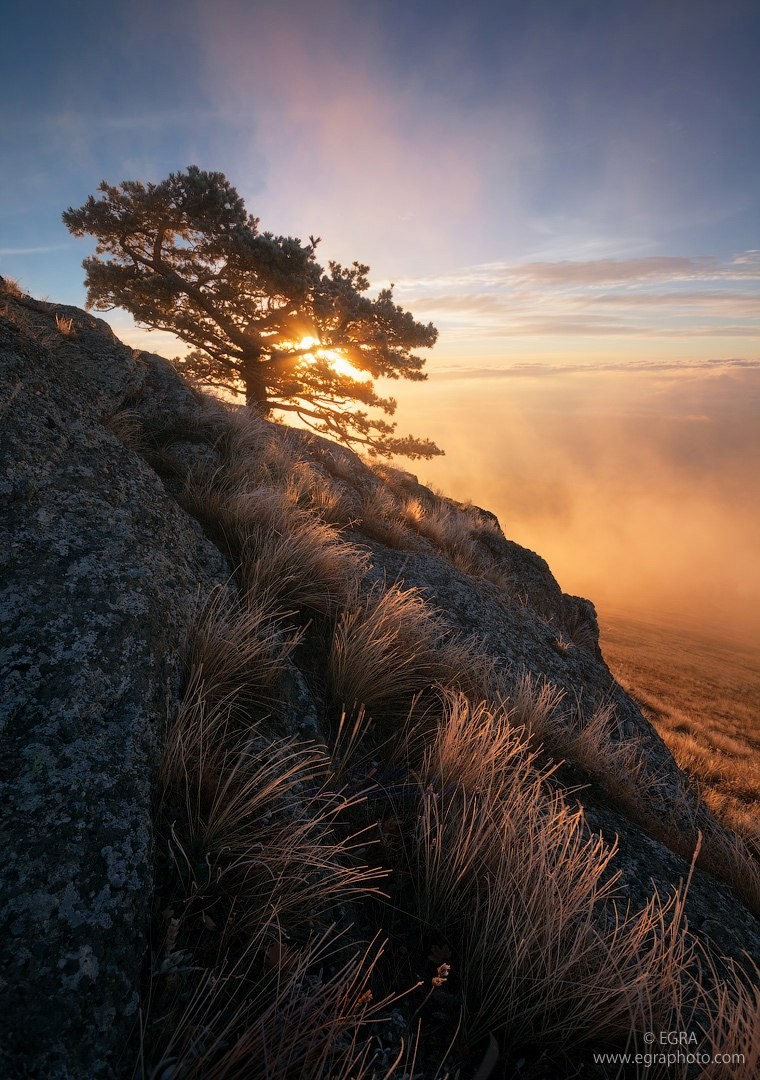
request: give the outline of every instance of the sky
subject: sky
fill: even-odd
[[[41,0],[37,5],[7,4],[0,43],[0,153],[0,269],[34,295],[84,305],[82,261],[93,245],[69,236],[59,218],[63,208],[81,205],[101,180],[157,180],[192,163],[224,172],[268,231],[303,237],[320,234],[319,259],[369,263],[374,287],[394,283],[396,300],[441,331],[427,364],[429,383],[392,386],[399,399],[399,429],[433,437],[448,451],[445,458],[416,466],[421,478],[496,511],[508,535],[545,556],[565,590],[591,596],[599,609],[664,610],[697,625],[760,640],[760,98],[757,78],[760,8],[756,0],[472,0],[468,3],[327,0],[103,3]],[[175,356],[176,341],[136,328],[125,312],[108,318],[127,343]]]

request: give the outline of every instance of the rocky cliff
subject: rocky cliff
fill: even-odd
[[[367,752],[349,776],[402,775],[405,794],[425,769],[384,746],[409,724],[409,711],[432,715],[435,687],[500,706],[550,764],[550,783],[570,810],[583,804],[583,829],[617,846],[618,896],[636,910],[685,881],[700,832],[704,868],[695,870],[685,905],[690,926],[722,958],[760,951],[758,925],[735,891],[751,899],[751,868],[716,826],[655,732],[610,675],[599,650],[595,613],[590,602],[563,594],[543,559],[508,540],[491,513],[452,503],[400,470],[370,467],[346,449],[307,433],[237,414],[188,387],[165,360],[121,345],[106,324],[77,309],[35,301],[6,288],[0,290],[0,701],[3,863],[0,878],[2,925],[0,1069],[3,1075],[78,1078],[134,1074],[171,1076],[198,1075],[175,1051],[157,1050],[155,1073],[138,1053],[154,971],[166,978],[182,927],[166,866],[185,848],[172,831],[176,819],[193,816],[185,804],[167,824],[166,743],[187,706],[194,642],[210,596],[265,614],[268,663],[277,652],[277,691],[255,706],[268,720],[255,737],[278,747],[306,740],[335,757],[346,738],[338,717],[362,706],[373,724]],[[417,627],[397,636],[389,689],[360,668],[389,660],[389,645],[373,654],[359,632],[391,599],[400,604],[397,619]],[[344,919],[368,941],[380,923],[389,935],[395,964],[414,953],[406,930],[391,931],[371,907]],[[487,1027],[504,1060],[533,1036],[509,1036],[494,1020]],[[448,1017],[467,1014],[467,979],[449,989]],[[387,805],[374,822],[390,868],[394,857]],[[262,947],[263,972],[292,970],[268,940]],[[468,965],[452,926],[438,955]],[[472,1021],[472,1036],[458,1054],[480,1056],[480,1022]],[[218,932],[219,908],[199,908],[207,933]],[[397,1006],[394,1023],[415,1025],[416,1009]],[[219,1075],[258,1075],[249,1060]],[[157,944],[156,919],[171,939]],[[203,892],[194,869],[193,902]]]

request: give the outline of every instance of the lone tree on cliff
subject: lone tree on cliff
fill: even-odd
[[[90,234],[97,238],[97,254],[84,260],[89,307],[99,310],[126,308],[140,325],[169,330],[194,347],[181,364],[205,383],[245,396],[246,404],[266,414],[273,409],[294,413],[316,431],[382,456],[432,457],[443,452],[430,441],[394,435],[396,425],[353,406],[359,404],[392,416],[397,401],[377,395],[375,378],[424,380],[424,360],[411,350],[434,345],[438,333],[432,324],[422,325],[394,302],[391,287],[369,299],[368,267],[355,261],[349,269],[330,261],[327,274],[314,258],[318,239],[300,240],[259,231],[259,220],[247,213],[242,199],[223,174],[191,166],[157,184],[126,180],[118,187],[101,182],[99,199],[91,196],[82,207],[63,212],[64,223],[75,236]]]

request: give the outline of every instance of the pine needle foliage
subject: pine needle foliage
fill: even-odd
[[[66,210],[62,219],[73,235],[97,237],[96,254],[84,260],[89,306],[98,310],[127,309],[140,325],[170,331],[192,347],[180,365],[204,383],[244,397],[246,404],[266,414],[274,409],[294,415],[316,431],[377,456],[433,457],[443,452],[429,440],[395,435],[395,425],[377,414],[394,415],[396,400],[377,393],[374,382],[377,378],[425,380],[424,359],[412,350],[433,346],[438,334],[433,324],[421,324],[394,302],[392,288],[384,288],[370,299],[369,267],[356,261],[349,268],[331,260],[326,271],[316,260],[317,238],[307,241],[260,231],[258,219],[246,212],[243,199],[222,173],[205,171],[193,165],[155,184],[128,180],[117,186],[101,182],[99,199],[91,195],[83,206]]]

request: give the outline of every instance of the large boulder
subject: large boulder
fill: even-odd
[[[140,972],[145,961],[152,877],[151,807],[161,724],[173,706],[181,684],[183,645],[198,596],[229,576],[228,566],[197,525],[167,493],[157,474],[118,437],[149,391],[149,411],[163,410],[166,425],[180,425],[195,405],[190,391],[162,360],[137,355],[117,341],[106,324],[75,310],[3,295],[5,314],[0,316],[0,548],[0,832],[3,856],[0,872],[0,996],[0,1075],[75,1078],[115,1075],[119,1055],[138,1021]]]

